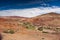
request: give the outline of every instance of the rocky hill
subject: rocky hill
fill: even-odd
[[[33,17],[32,19],[32,23],[37,26],[48,26],[55,27],[59,27],[60,25],[60,14],[54,13],[49,13],[47,14],[40,15],[36,17]]]
[[[60,14],[55,13],[51,12],[52,13],[43,14],[35,17],[29,18],[22,17],[16,16],[8,16],[0,17],[0,31],[2,38],[3,36],[2,40],[60,40]]]

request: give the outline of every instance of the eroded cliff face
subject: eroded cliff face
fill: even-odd
[[[37,16],[32,18],[28,18],[15,16],[10,16],[8,17],[9,16],[1,17],[0,18],[0,32],[3,38],[2,40],[60,40],[60,14],[52,13],[47,13],[49,14],[45,14]],[[0,38],[1,38],[1,37],[0,36]]]

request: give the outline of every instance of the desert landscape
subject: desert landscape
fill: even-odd
[[[17,16],[0,16],[0,40],[60,40],[60,14],[59,14],[52,12],[50,13],[39,15],[35,17],[30,18]]]

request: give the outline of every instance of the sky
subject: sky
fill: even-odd
[[[0,16],[16,16],[29,17],[33,17],[44,14],[51,12],[53,12],[60,13],[60,0],[0,0]]]

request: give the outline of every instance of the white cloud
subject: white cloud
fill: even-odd
[[[32,17],[43,14],[51,12],[55,12],[60,13],[60,7],[54,6],[50,7],[40,7],[27,9],[16,9],[4,10],[0,11],[0,16],[19,16],[28,17]]]

